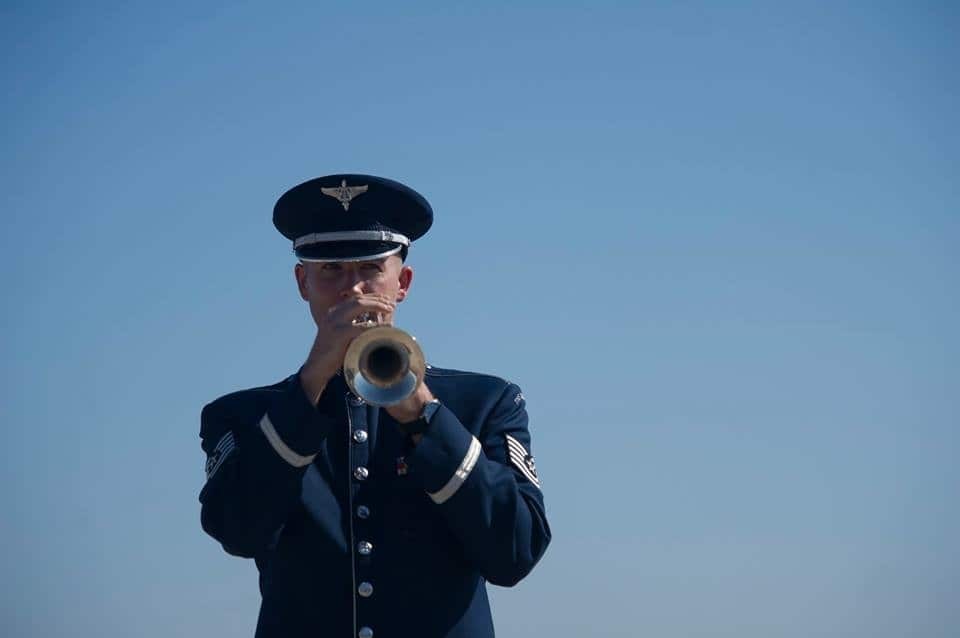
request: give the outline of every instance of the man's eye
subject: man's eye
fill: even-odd
[[[322,270],[330,272],[331,271],[338,271],[341,269],[341,265],[337,263],[326,263],[322,265]]]
[[[368,271],[375,271],[379,273],[380,269],[379,265],[375,264],[363,264],[361,269]]]

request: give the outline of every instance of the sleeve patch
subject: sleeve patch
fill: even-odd
[[[526,478],[538,488],[541,488],[541,483],[537,473],[534,458],[527,451],[519,441],[510,435],[505,435],[509,460]]]
[[[215,474],[229,454],[233,452],[236,447],[234,437],[232,432],[227,432],[220,440],[215,448],[206,461],[205,469],[207,480],[211,479]]]

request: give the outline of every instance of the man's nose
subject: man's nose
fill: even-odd
[[[366,281],[359,271],[351,271],[348,276],[346,284],[348,285],[341,293],[342,298],[348,298],[361,295],[365,293],[365,287]]]

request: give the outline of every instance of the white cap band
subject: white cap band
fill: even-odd
[[[409,246],[411,242],[407,237],[401,234],[387,231],[367,230],[359,230],[357,231],[347,231],[320,233],[314,233],[297,238],[294,242],[295,250],[307,245],[322,243],[348,241],[376,241],[397,243],[403,246]]]
[[[317,258],[313,257],[298,256],[299,261],[303,262],[320,263],[350,262],[373,261],[394,255],[402,250],[401,245],[384,252],[370,255],[343,257]]]

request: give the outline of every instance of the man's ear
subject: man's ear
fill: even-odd
[[[309,284],[307,278],[307,272],[306,267],[301,261],[294,265],[294,273],[301,298],[306,301],[308,300],[308,294]]]
[[[404,265],[401,269],[398,277],[399,283],[399,288],[397,294],[396,300],[398,303],[403,301],[409,292],[413,280],[414,272],[411,266]]]

